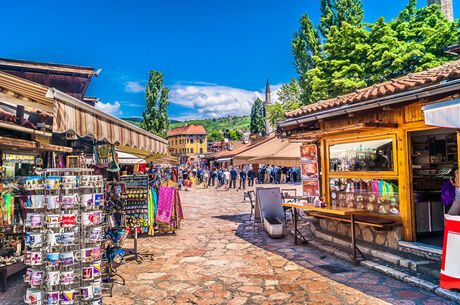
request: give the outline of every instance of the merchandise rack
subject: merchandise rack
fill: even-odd
[[[103,254],[104,234],[105,229],[104,216],[102,211],[104,182],[102,176],[92,175],[93,169],[79,168],[67,168],[63,169],[45,169],[36,171],[42,178],[43,188],[27,190],[28,194],[41,195],[46,199],[40,208],[28,206],[28,210],[33,210],[32,214],[41,215],[41,223],[37,226],[28,225],[29,239],[27,245],[30,255],[30,261],[25,262],[32,266],[26,274],[25,280],[30,283],[31,291],[41,293],[42,304],[59,304],[68,300],[67,304],[102,304],[102,293],[104,289],[102,285],[103,274],[107,261]],[[33,236],[41,236],[41,241],[35,245],[31,245],[30,233],[38,233]],[[48,197],[60,201],[55,207],[48,206]],[[56,234],[59,244],[51,244],[49,240],[51,234]],[[40,300],[30,301],[29,295],[26,295],[25,302],[31,304],[40,304]],[[32,280],[33,272],[41,275],[41,282]],[[54,187],[48,187],[48,181],[54,180],[60,182]],[[83,198],[92,198],[90,205],[82,204]],[[63,205],[62,197],[75,198]],[[86,259],[82,259],[83,250],[90,253]],[[56,263],[52,263],[53,255],[58,254]],[[64,184],[64,179],[69,179],[73,182]],[[87,216],[87,222],[83,223],[83,215]],[[66,216],[66,225],[62,221],[62,216]],[[54,277],[55,281],[48,281],[47,277]],[[97,238],[89,236],[98,232]],[[98,206],[95,198],[99,198]],[[68,224],[67,219],[73,219]],[[88,184],[82,185],[84,180]],[[93,222],[98,218],[97,224]]]

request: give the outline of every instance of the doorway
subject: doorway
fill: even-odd
[[[444,214],[448,212],[448,207],[443,205],[441,199],[441,188],[443,183],[447,181],[453,176],[458,164],[457,143],[457,136],[455,131],[441,128],[414,132],[409,133],[411,140],[411,146],[410,153],[412,168],[414,211],[416,230],[416,241],[437,248],[442,248],[443,244],[444,222]]]

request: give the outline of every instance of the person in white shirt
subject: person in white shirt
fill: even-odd
[[[226,170],[225,168],[224,174],[223,172],[224,182],[225,187],[228,191],[229,188],[230,174],[230,173],[227,168]]]

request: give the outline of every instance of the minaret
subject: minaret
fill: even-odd
[[[452,0],[428,0],[428,6],[432,5],[433,4],[437,4],[441,6],[442,13],[443,13],[446,18],[450,21],[452,21],[454,20],[453,15],[453,11]]]
[[[265,109],[266,111],[267,106],[271,105],[271,98],[270,100],[271,95],[269,83],[268,77],[267,80],[265,94]],[[265,121],[266,129],[266,135],[270,134],[272,131],[272,129],[268,119],[266,117]],[[268,113],[267,112],[267,111],[264,112]]]

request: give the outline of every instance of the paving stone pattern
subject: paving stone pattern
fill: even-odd
[[[141,305],[190,304],[402,304],[455,304],[431,293],[385,276],[363,267],[357,267],[306,245],[293,246],[293,236],[287,236],[281,239],[270,239],[260,227],[253,228],[252,221],[248,220],[250,208],[248,202],[242,202],[243,194],[240,190],[220,191],[209,189],[195,189],[181,194],[185,217],[176,236],[145,237],[140,239],[140,251],[155,253],[154,260],[146,260],[141,264],[131,261],[119,267],[118,271],[126,278],[126,286],[117,284],[114,289],[114,297],[104,297],[104,304],[137,304]],[[9,281],[7,293],[0,293],[0,304],[21,304],[25,288],[20,273]]]
[[[153,261],[146,261],[139,265],[133,261],[118,268],[127,280],[126,286],[115,286],[113,298],[104,298],[104,304],[306,304],[454,304],[431,293],[390,278],[362,267],[357,267],[308,246],[293,246],[293,237],[289,236],[279,239],[270,239],[259,227],[253,228],[252,221],[248,220],[250,208],[248,202],[242,202],[243,194],[240,190],[218,191],[211,188],[206,190],[196,189],[181,193],[185,217],[177,236],[150,237],[142,239],[141,250],[156,253]],[[338,264],[349,272],[332,274],[318,266]]]

